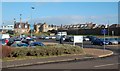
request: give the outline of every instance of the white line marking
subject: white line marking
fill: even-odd
[[[120,63],[115,63],[113,64],[107,64],[95,66],[93,67],[102,67],[107,66],[116,65],[120,64]]]

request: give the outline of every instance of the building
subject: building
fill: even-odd
[[[35,22],[34,27],[34,31],[35,33],[39,33],[41,31],[39,30],[42,24],[43,23],[41,23],[36,24]]]
[[[80,24],[74,24],[68,25],[64,25],[63,28],[68,29],[92,29],[96,27],[96,24],[95,24],[91,22],[90,23]]]
[[[22,23],[18,22],[15,22],[14,25],[14,29],[16,33],[29,33],[30,29],[30,24],[27,22],[20,22]]]
[[[49,25],[46,23],[37,23],[39,24],[34,24],[34,30],[36,33],[41,32],[48,32],[50,30],[57,30],[57,26],[55,25]]]
[[[14,25],[2,25],[1,24],[0,29],[5,30],[14,30]]]
[[[0,31],[1,33],[5,33],[10,30],[13,31],[14,31],[14,25],[1,25],[0,27]]]
[[[114,24],[110,25],[110,28],[116,28],[120,27],[120,24]]]

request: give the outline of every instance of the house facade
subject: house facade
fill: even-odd
[[[89,23],[81,24],[83,23],[79,24],[74,24],[68,25],[64,25],[63,28],[68,29],[92,29],[96,28],[96,24],[95,24],[91,22]]]
[[[14,27],[15,32],[18,33],[29,33],[30,29],[30,24],[27,22],[20,22],[22,23],[18,22],[15,22]]]
[[[36,33],[43,32],[48,32],[50,30],[57,30],[57,26],[55,25],[49,25],[46,23],[37,23],[39,24],[34,24],[34,30]]]

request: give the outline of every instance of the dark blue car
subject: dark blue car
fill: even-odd
[[[103,38],[98,38],[92,41],[93,46],[94,45],[101,45],[101,46],[105,44],[106,45],[110,44],[109,43],[109,41],[105,40],[105,42]]]
[[[30,44],[31,47],[36,46],[46,46],[41,42],[34,42]]]
[[[85,37],[89,38],[90,41],[93,41],[98,38],[95,36],[87,36]]]
[[[25,43],[21,43],[16,45],[19,47],[28,47],[29,45]]]

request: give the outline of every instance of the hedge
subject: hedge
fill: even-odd
[[[66,44],[59,44],[55,45],[50,45],[45,47],[41,47],[37,46],[36,48],[16,48],[12,49],[8,57],[14,57],[29,56],[52,56],[56,55],[59,56],[57,55],[68,54],[78,54],[83,52],[81,48],[78,46],[74,46]]]

